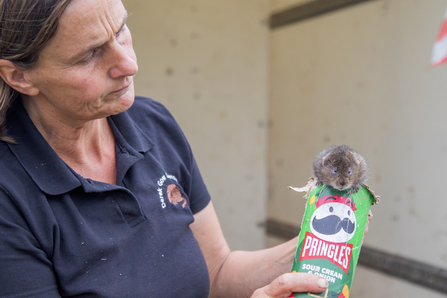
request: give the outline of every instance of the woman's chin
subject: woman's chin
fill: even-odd
[[[113,111],[111,111],[111,115],[115,115],[123,112],[127,110],[133,105],[134,101],[135,94],[133,88],[131,89],[133,90],[127,90],[127,92],[118,98]]]

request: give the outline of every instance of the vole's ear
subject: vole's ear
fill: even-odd
[[[39,91],[34,85],[33,83],[28,81],[23,71],[16,66],[13,62],[5,59],[0,59],[0,76],[4,82],[17,91],[24,94],[31,96],[38,95]]]
[[[355,152],[353,152],[353,154],[355,165],[360,166],[361,161],[362,163],[363,157],[361,155]]]
[[[323,156],[322,161],[322,165],[324,166],[328,164],[330,160],[329,157],[331,153],[330,152],[328,153],[327,154]]]

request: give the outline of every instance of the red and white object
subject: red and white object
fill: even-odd
[[[432,66],[436,66],[444,63],[447,62],[447,11],[446,9],[441,27],[436,40],[433,47],[431,61]]]

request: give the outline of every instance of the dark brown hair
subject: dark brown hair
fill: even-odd
[[[25,69],[31,69],[35,64],[41,51],[56,32],[59,20],[65,9],[71,0],[0,0],[0,59],[5,59],[14,63],[18,68]],[[7,135],[7,131],[4,125],[7,111],[13,100],[19,96],[19,93],[9,86],[0,77],[0,141],[15,142]]]

